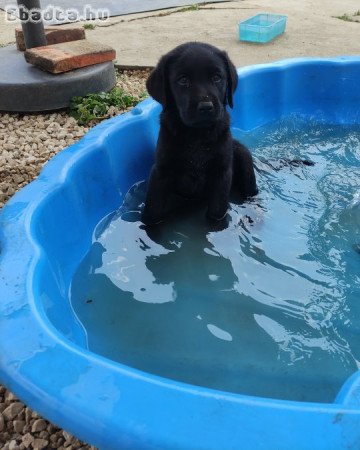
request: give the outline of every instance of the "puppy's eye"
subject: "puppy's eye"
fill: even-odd
[[[216,83],[220,82],[222,79],[222,77],[218,74],[216,74],[212,76],[212,81]]]
[[[188,77],[184,76],[182,76],[178,78],[178,81],[177,79],[179,85],[188,87],[190,85],[190,81]]]

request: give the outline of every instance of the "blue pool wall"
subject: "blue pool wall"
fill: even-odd
[[[286,450],[290,449],[335,450],[360,447],[360,376],[357,372],[346,383],[333,404],[302,403],[243,396],[191,386],[143,373],[109,361],[82,348],[85,338],[82,328],[74,319],[68,296],[72,274],[89,247],[93,228],[102,217],[119,206],[127,189],[133,182],[146,177],[152,162],[157,137],[160,106],[151,100],[146,100],[131,113],[103,122],[88,133],[84,139],[59,154],[47,164],[39,178],[16,194],[0,212],[0,380],[35,410],[60,426],[102,449],[221,449],[249,449]],[[232,125],[246,131],[293,113],[333,123],[360,123],[360,57],[347,57],[328,60],[292,60],[259,67],[246,68],[239,71],[239,86],[235,95]]]
[[[291,60],[263,66],[262,70],[253,73],[251,66],[239,71],[239,85],[235,95],[233,116],[233,125],[247,131],[283,117],[296,113],[328,123],[353,124],[360,122],[359,97],[358,99],[360,70],[352,58],[343,57],[338,59],[342,64],[333,64],[331,60],[309,60],[303,65],[301,70],[291,64]]]

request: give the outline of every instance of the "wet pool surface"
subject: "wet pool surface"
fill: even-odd
[[[243,205],[231,205],[228,228],[210,232],[202,210],[194,211],[165,223],[149,236],[140,223],[140,210],[145,196],[145,184],[140,182],[130,189],[121,208],[102,220],[94,232],[92,245],[73,278],[71,289],[71,300],[74,311],[86,331],[89,349],[108,358],[151,373],[197,385],[238,393],[292,400],[332,402],[343,383],[360,366],[360,275],[360,126],[330,126],[294,117],[245,133],[235,129],[233,134],[251,148],[257,169],[259,195]],[[288,166],[285,161],[299,158],[315,162],[313,166]]]

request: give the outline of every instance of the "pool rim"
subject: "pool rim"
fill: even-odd
[[[226,405],[233,405],[229,410],[233,415],[233,407],[240,414],[239,408],[268,409],[275,411],[323,414],[334,420],[339,414],[360,417],[360,405],[346,404],[350,387],[359,382],[359,372],[346,382],[347,388],[342,389],[335,403],[327,404],[262,398],[220,391],[188,384],[143,372],[94,354],[66,339],[50,322],[44,311],[39,308],[39,300],[34,298],[36,274],[42,263],[42,252],[32,233],[33,219],[36,210],[45,198],[59,186],[67,182],[67,174],[76,161],[94,149],[114,128],[124,127],[131,121],[145,119],[159,106],[153,99],[146,99],[130,112],[103,122],[89,131],[83,139],[59,153],[45,165],[39,177],[14,195],[0,211],[0,299],[7,298],[0,302],[0,315],[5,326],[0,326],[0,380],[23,401],[53,422],[80,437],[104,448],[113,448],[111,442],[103,442],[97,431],[92,429],[94,424],[83,426],[75,415],[80,405],[84,408],[79,415],[81,419],[91,416],[97,417],[94,404],[91,408],[86,402],[79,402],[79,398],[88,399],[86,382],[83,392],[78,384],[74,395],[66,394],[67,403],[60,412],[59,398],[47,391],[36,366],[23,367],[26,360],[23,355],[28,353],[30,361],[35,353],[48,352],[50,360],[68,356],[70,360],[79,358],[87,365],[98,368],[98,374],[106,375],[107,371],[117,378],[125,391],[127,386],[143,390],[144,400],[149,394],[149,387],[156,391],[158,403],[150,402],[157,412],[162,408],[168,411],[180,405],[185,408],[196,405],[203,411],[212,403],[210,412],[224,409]],[[121,442],[125,449],[127,443],[143,443],[142,448],[155,448],[162,442],[164,448],[194,448],[195,442],[202,449],[207,440],[201,441],[199,431],[182,438],[182,447],[173,446],[178,442],[175,436],[170,436],[160,422],[157,428],[150,430],[155,438],[150,438],[148,432],[137,428],[124,417],[119,415],[119,429],[126,438]],[[289,67],[318,64],[360,64],[360,56],[329,58],[299,58],[246,67],[238,70],[239,78],[248,76],[256,72],[272,70],[284,70]],[[177,411],[183,427],[192,427],[191,413],[187,419],[183,411]],[[38,342],[34,343],[27,334],[29,328],[23,326],[29,323],[38,333]],[[230,429],[224,424],[223,430],[218,430],[218,442],[224,441]],[[49,366],[46,377],[54,380],[62,376]],[[17,282],[15,274],[26,274],[26,282]],[[11,243],[14,237],[22,236],[18,245]],[[217,420],[208,418],[207,426],[214,426]],[[223,411],[224,418],[233,423],[227,412]],[[14,340],[14,329],[20,331]],[[145,401],[141,407],[145,408],[150,405]],[[115,406],[107,399],[107,406]],[[21,243],[21,259],[18,251]],[[145,437],[146,443],[140,440]],[[126,403],[130,407],[128,399]]]

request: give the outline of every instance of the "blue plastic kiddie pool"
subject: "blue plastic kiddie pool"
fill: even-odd
[[[91,245],[94,229],[101,219],[118,208],[130,186],[148,175],[158,135],[160,105],[148,98],[131,112],[103,122],[92,130],[79,142],[60,153],[46,165],[38,179],[19,191],[1,210],[0,224],[0,380],[24,402],[46,418],[80,438],[103,450],[134,449],[261,450],[335,450],[360,448],[360,372],[355,370],[330,402],[284,400],[232,392],[195,385],[149,373],[103,356],[88,349],[86,335],[69,301],[70,286],[76,269]],[[239,83],[231,113],[233,126],[246,132],[292,114],[332,124],[360,125],[360,57],[340,57],[331,59],[297,59],[244,68],[238,71]],[[229,335],[223,333],[224,345],[230,342]],[[269,321],[266,329],[271,332]]]

